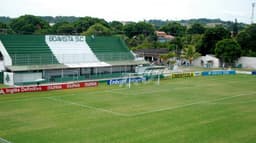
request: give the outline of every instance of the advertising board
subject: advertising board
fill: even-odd
[[[98,82],[97,81],[93,81],[91,82],[82,82],[72,83],[58,84],[50,85],[34,86],[30,86],[18,87],[8,88],[4,88],[0,89],[0,95],[3,94],[12,94],[16,93],[33,92],[49,91],[53,90],[70,89],[74,88],[89,87],[94,87],[98,86]]]

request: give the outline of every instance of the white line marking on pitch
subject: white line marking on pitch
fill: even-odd
[[[0,137],[0,143],[11,143],[11,142],[7,140]]]
[[[247,94],[242,94],[234,96],[229,97],[231,98],[226,97],[225,99],[225,97],[221,100],[215,100],[212,102],[206,103],[209,104],[241,104],[252,103],[256,102],[256,100],[243,101],[235,102],[221,103],[217,102],[219,101],[223,101],[224,100],[233,98],[238,97],[249,95],[255,95],[256,93],[249,93]]]
[[[36,100],[41,99],[46,97],[44,96],[34,96],[32,97],[24,97],[13,99],[1,100],[0,103],[12,103],[26,101]],[[58,93],[52,94],[52,93],[48,96],[62,96],[62,94]]]
[[[221,98],[210,101],[202,101],[186,104],[179,105],[170,107],[153,110],[149,111],[141,112],[133,114],[128,114],[124,113],[116,112],[109,110],[92,106],[87,105],[83,104],[75,103],[76,102],[71,102],[60,99],[52,98],[57,96],[45,97],[35,97],[27,99],[19,99],[15,100],[5,101],[5,103],[11,102],[26,101],[38,99],[43,99],[41,98],[47,99],[51,99],[49,100],[55,101],[62,102],[67,104],[74,105],[90,109],[92,109],[104,112],[113,114],[114,115],[126,117],[130,117],[142,115],[158,112],[172,110],[186,107],[194,105],[203,104],[212,104],[216,103],[216,105],[218,101],[221,101],[238,97],[250,95],[256,94],[255,92],[253,93],[249,93],[236,95],[232,96],[228,96]],[[65,96],[71,96],[71,95],[62,95]],[[1,137],[0,140],[1,142]],[[93,92],[92,94],[94,94]],[[2,102],[4,102],[3,100]]]
[[[155,110],[148,111],[144,112],[134,113],[136,114],[129,114],[130,117],[143,115],[153,113],[165,111],[169,111],[172,110],[186,107],[194,105],[205,104],[209,104],[216,103],[216,102],[225,100],[234,98],[244,96],[251,95],[255,95],[256,93],[254,92],[255,93],[240,94],[238,95],[225,97],[209,101],[201,101],[192,103],[179,105],[171,107],[163,108]]]
[[[58,99],[50,97],[45,97],[45,99],[49,99],[50,100],[64,103],[69,105],[73,105],[83,107],[88,109],[92,109],[103,112],[110,113],[114,115],[127,117],[129,115],[125,114],[119,112],[116,112],[109,110],[101,108],[98,108],[96,107],[83,104],[75,103],[77,102],[72,102],[60,99]]]
[[[206,101],[201,101],[197,102],[186,104],[179,105],[165,108],[158,109],[149,111],[141,112],[133,114],[128,115],[131,117],[143,115],[153,113],[165,111],[168,111],[181,108],[188,107],[189,106],[201,104],[205,102]]]
[[[243,96],[254,95],[256,94],[254,91],[253,93],[239,94],[240,95],[229,96],[217,99],[210,101],[206,102],[208,103],[212,103],[225,100],[234,98]]]
[[[148,111],[131,114],[128,114],[124,113],[116,112],[109,110],[92,106],[87,105],[83,104],[78,104],[80,103],[65,101],[67,100],[58,99],[50,97],[44,97],[47,99],[54,101],[60,102],[71,105],[74,105],[90,109],[98,110],[99,111],[113,114],[114,115],[126,117],[130,117],[139,116],[147,114],[155,113],[157,112],[168,111],[183,108],[195,105],[204,104],[209,104],[216,103],[216,102],[225,100],[234,98],[243,96],[252,95],[256,94],[256,93],[248,93],[246,94],[242,94],[231,96],[221,98],[209,101],[200,101],[192,103],[184,104],[179,105],[170,107],[164,108]]]

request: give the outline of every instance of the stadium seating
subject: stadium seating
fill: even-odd
[[[84,36],[80,36],[78,37],[83,38],[78,41],[75,40],[77,36],[69,36],[71,39],[75,39],[73,40],[61,41],[56,40],[58,41],[50,40],[54,37],[59,37],[59,38],[64,37],[66,36],[58,36],[46,35],[46,42],[52,52],[56,57],[59,62],[65,64],[76,64],[95,63],[100,62],[97,58],[96,56],[85,41],[85,37]]]
[[[89,46],[96,55],[99,60],[107,62],[108,61],[116,61],[133,60],[134,58],[134,57],[130,52],[128,48],[124,43],[119,37],[103,37],[98,36],[92,37],[89,36],[85,38]]]
[[[55,41],[47,41],[47,36],[43,35],[0,35],[0,39],[5,47],[10,56],[12,60],[12,65],[35,65],[58,64],[73,64],[88,63],[93,62],[95,63],[100,62],[123,61],[129,61],[134,60],[134,57],[122,39],[118,37],[90,36],[85,37],[86,41],[85,42],[77,42],[67,41],[63,42]]]
[[[0,35],[0,39],[5,47],[7,51],[10,55],[11,56],[13,65],[33,65],[52,64],[58,64],[58,62],[45,42],[45,36],[41,35]]]

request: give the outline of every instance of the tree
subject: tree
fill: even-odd
[[[203,34],[204,33],[206,29],[203,25],[198,23],[194,23],[188,30],[188,34]]]
[[[154,33],[155,29],[154,29],[153,25],[150,24],[145,22],[139,22],[137,23],[131,23],[124,26],[124,31],[125,35],[129,37],[130,38],[135,37],[133,36],[141,35],[141,34],[145,36],[145,37],[149,36],[154,35]]]
[[[184,41],[185,44],[190,45],[198,45],[198,44],[202,39],[203,35],[201,34],[194,34],[190,35],[192,34],[187,34],[187,35],[183,37]]]
[[[229,67],[233,63],[240,57],[241,57],[241,48],[240,46],[235,40],[231,39],[226,39],[219,41],[216,45],[215,52],[216,56],[220,59],[222,63],[228,63]]]
[[[162,61],[163,59],[163,63],[168,65],[169,66],[171,65],[169,64],[174,64],[175,62],[175,60],[170,60],[170,59],[175,57],[176,55],[176,53],[172,51],[166,54],[161,54],[160,57]]]
[[[74,23],[74,25],[76,33],[80,33],[84,32],[88,30],[88,28],[97,23],[99,23],[103,25],[104,26],[109,28],[109,26],[107,22],[103,19],[101,19],[90,17],[84,17],[82,18],[81,18]]]
[[[123,29],[124,27],[122,23],[118,21],[113,21],[109,23],[110,26],[113,31],[114,34],[123,34]]]
[[[146,22],[138,22],[135,27],[135,31],[136,30],[138,34],[142,34],[146,36],[154,35],[154,33],[155,29],[154,29],[153,25]]]
[[[156,40],[157,39],[155,34],[154,33],[155,29],[153,25],[146,22],[141,22],[135,23],[134,22],[124,25],[124,34],[129,38],[125,41],[127,41],[128,45],[134,49],[146,48],[150,48],[154,47],[154,44]]]
[[[176,37],[171,43],[175,45],[175,52],[178,57],[180,57],[182,49],[183,49],[184,45],[184,40],[183,42],[182,38],[178,37]]]
[[[0,22],[0,28],[6,28],[7,26],[7,24]]]
[[[97,23],[95,24],[90,27],[89,28],[87,31],[82,33],[82,35],[88,35],[86,36],[93,35],[100,36],[111,35],[111,30],[108,28],[99,23]]]
[[[182,24],[180,24],[176,22],[173,22],[169,23],[160,28],[160,30],[165,32],[171,35],[176,36],[181,36],[185,35],[186,27],[181,25]]]
[[[135,26],[136,28],[136,23],[133,22],[125,25],[124,26],[124,32],[127,37],[131,38],[135,36],[136,35],[138,35],[137,31],[136,33],[136,29]]]
[[[182,53],[181,57],[186,59],[189,60],[190,65],[191,65],[193,60],[200,56],[200,53],[197,52],[195,46],[191,45],[188,45],[187,47],[183,49],[183,53]]]
[[[51,33],[56,34],[68,34],[70,35],[74,33],[74,25],[72,23],[64,22],[58,22],[60,23],[56,23],[52,28]]]
[[[11,28],[18,34],[46,34],[50,27],[48,23],[40,18],[32,15],[25,15],[13,20],[12,21],[10,24]]]
[[[247,56],[256,56],[256,24],[253,24],[251,25],[243,31],[238,34],[236,39],[238,43],[239,43],[242,48],[242,55]]]
[[[165,64],[169,64],[170,60],[169,62],[169,59],[175,57],[176,55],[176,53],[174,52],[170,52],[166,54],[161,54],[160,57],[163,61]]]
[[[0,34],[12,34],[13,32],[9,26],[10,25],[8,25],[4,23],[0,22]]]
[[[216,43],[221,40],[228,38],[230,38],[230,32],[223,27],[222,26],[218,26],[216,27],[207,29],[203,36],[201,41],[200,42],[198,46],[198,51],[203,55],[210,54],[214,54],[214,50],[216,46]]]

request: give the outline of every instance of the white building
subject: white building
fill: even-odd
[[[211,68],[219,68],[220,66],[220,60],[213,55],[205,55],[207,56],[202,56],[194,60],[193,63],[194,66],[202,67]]]
[[[256,69],[256,57],[242,57],[238,59],[237,64],[237,65],[241,64],[242,68]]]

